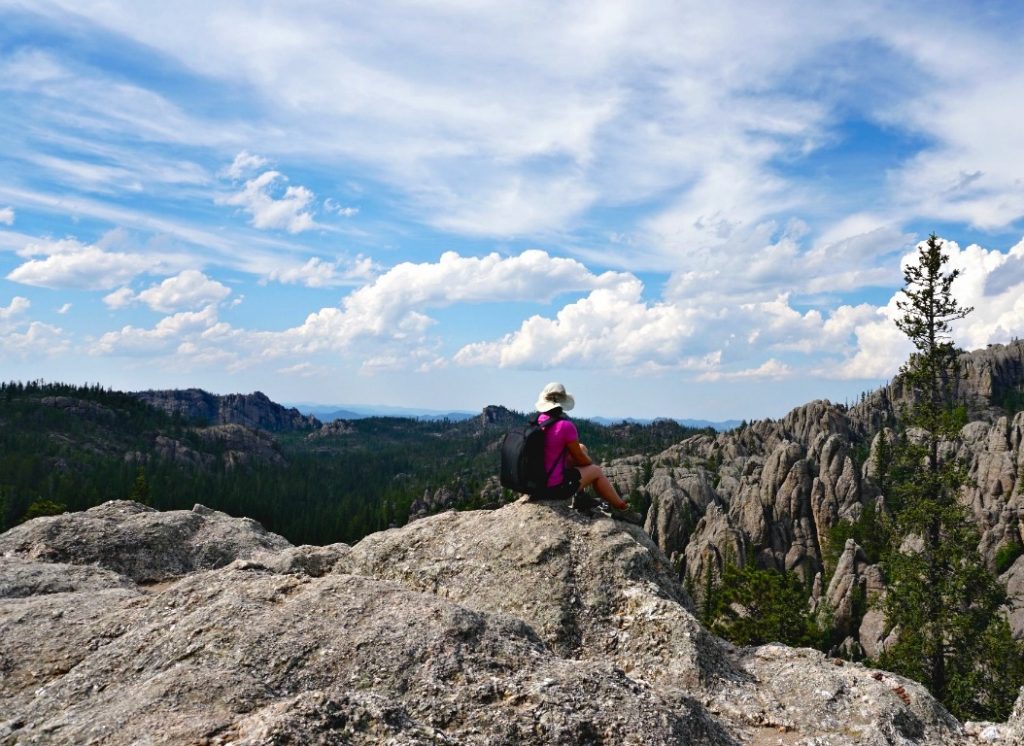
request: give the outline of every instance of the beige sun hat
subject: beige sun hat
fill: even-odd
[[[535,405],[535,410],[542,413],[560,407],[565,411],[572,410],[575,405],[574,397],[566,392],[564,385],[555,381],[546,385],[540,394]]]

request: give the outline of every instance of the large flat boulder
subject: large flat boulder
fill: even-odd
[[[237,518],[197,505],[190,511],[185,510],[161,512],[132,501],[110,501],[86,511],[39,518],[20,525],[0,535],[0,556],[77,565],[95,565],[129,577],[138,582],[157,582],[199,570],[225,566],[236,559],[249,557],[258,551],[282,550],[292,546],[282,537],[267,531],[257,522],[247,518]]]
[[[494,511],[449,512],[368,537],[354,546],[296,547],[246,521],[202,510],[160,513],[122,502],[91,511],[31,522],[1,536],[0,587],[18,589],[0,597],[0,744],[272,743],[351,744],[812,744],[969,744],[969,735],[920,686],[892,675],[778,645],[738,649],[709,634],[699,623],[665,556],[639,528],[603,517],[583,518],[559,504],[516,503]],[[173,564],[152,564],[155,548],[176,558]],[[1013,722],[999,726],[1000,735],[1020,732]],[[204,548],[220,542],[221,554]]]

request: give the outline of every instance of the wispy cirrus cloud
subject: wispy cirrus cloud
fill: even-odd
[[[378,265],[368,257],[361,256],[349,261],[339,259],[332,262],[316,257],[312,257],[302,264],[291,264],[273,269],[267,275],[267,279],[285,284],[301,284],[311,288],[331,287],[345,285],[354,285],[367,280],[380,271]]]

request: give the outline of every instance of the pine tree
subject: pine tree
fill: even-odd
[[[954,401],[959,376],[958,351],[952,342],[951,323],[968,315],[973,309],[961,306],[950,292],[960,270],[943,271],[948,258],[942,251],[942,242],[933,234],[919,248],[917,262],[904,269],[904,299],[897,303],[903,314],[895,323],[916,348],[900,372],[909,403],[901,414],[905,427],[894,445],[886,483],[886,499],[894,515],[895,531],[885,562],[888,586],[883,607],[890,627],[897,632],[896,642],[881,658],[878,664],[921,682],[958,717],[1006,717],[1005,702],[1013,700],[1003,689],[1021,683],[1016,675],[1010,682],[979,675],[1000,662],[992,658],[1013,649],[1019,661],[1021,648],[1011,639],[1002,611],[1007,595],[977,553],[978,535],[956,494],[967,478],[963,468],[951,457],[943,457],[943,443],[955,442],[966,416]]]
[[[720,584],[713,585],[711,571],[708,571],[708,586],[705,591],[703,620],[713,632],[738,645],[758,645],[775,642],[802,647],[817,647],[822,645],[826,634],[818,626],[808,604],[808,592],[803,581],[794,573],[758,568],[750,563],[741,568],[727,563],[723,570]]]
[[[135,479],[130,493],[127,499],[147,505],[151,505],[151,491],[149,482],[144,467],[140,466],[137,471]]]

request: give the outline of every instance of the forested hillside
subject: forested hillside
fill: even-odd
[[[498,469],[498,447],[505,431],[525,416],[499,407],[489,407],[480,417],[460,422],[381,417],[329,423],[321,428],[272,433],[235,423],[210,424],[152,407],[136,395],[89,386],[33,382],[0,384],[0,531],[35,515],[87,508],[113,498],[132,498],[160,509],[189,508],[198,502],[233,515],[252,517],[295,543],[352,542],[371,532],[407,522],[413,504],[426,513],[441,507],[469,508],[502,501],[503,494],[494,479]],[[577,419],[582,440],[602,458],[656,453],[698,431],[667,420],[646,425],[624,424],[608,427]]]

